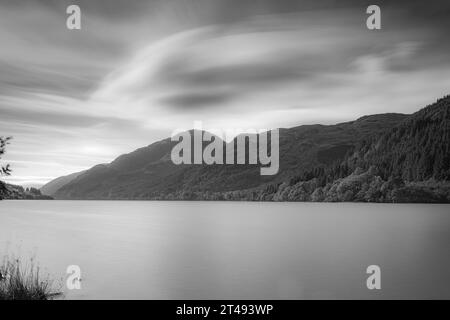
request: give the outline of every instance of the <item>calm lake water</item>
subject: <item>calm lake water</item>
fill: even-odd
[[[7,253],[29,257],[34,256],[43,271],[65,286],[67,265],[79,265],[82,272],[82,290],[64,290],[67,299],[311,299],[450,298],[450,205],[424,205],[293,203],[195,202],[84,201],[0,201],[0,257]],[[366,286],[366,267],[373,264],[381,266],[381,290],[368,290]]]

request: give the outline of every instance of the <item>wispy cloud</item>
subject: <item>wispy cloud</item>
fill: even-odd
[[[23,183],[41,181],[87,168],[95,164],[109,161],[118,155],[167,136],[175,128],[192,126],[193,120],[201,120],[210,127],[255,128],[285,127],[307,123],[331,123],[348,120],[367,114],[389,112],[412,112],[448,92],[450,85],[450,45],[447,40],[450,23],[448,19],[449,5],[444,1],[423,2],[419,1],[381,1],[383,30],[371,32],[365,28],[365,4],[360,1],[351,1],[273,0],[220,0],[88,1],[24,0],[19,2],[1,2],[0,9],[0,134],[15,136],[5,158],[13,164],[14,174],[10,181]],[[82,31],[70,31],[65,28],[65,8],[74,2],[82,7]]]

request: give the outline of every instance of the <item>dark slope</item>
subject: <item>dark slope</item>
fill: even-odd
[[[366,168],[372,165],[377,167],[382,177],[398,176],[407,181],[420,181],[432,178],[436,180],[450,180],[450,95],[433,104],[415,113],[400,125],[394,128],[380,137],[374,136],[363,142],[354,156],[355,165]]]
[[[88,170],[58,190],[54,196],[59,199],[134,199],[177,198],[182,193],[184,198],[189,198],[189,194],[197,192],[220,192],[253,188],[272,182],[280,182],[302,172],[319,166],[327,166],[338,161],[342,161],[349,150],[353,150],[358,143],[374,134],[380,134],[389,130],[407,118],[404,114],[382,114],[363,117],[355,121],[328,126],[322,125],[301,126],[288,129],[280,129],[280,170],[278,174],[273,176],[260,176],[260,165],[174,165],[170,159],[170,153],[175,142],[166,139],[119,157],[109,164],[96,166]]]
[[[57,178],[49,182],[43,186],[39,189],[42,194],[45,195],[51,196],[59,189],[73,180],[81,174],[85,172],[86,171],[82,171],[80,172],[72,173],[72,174],[60,177]]]
[[[398,125],[386,131],[368,135],[349,152],[342,161],[337,161],[329,165],[323,166],[318,163],[315,168],[293,176],[282,183],[274,183],[251,190],[241,191],[223,195],[226,199],[247,200],[291,201],[349,201],[423,203],[450,203],[450,197],[450,109],[450,95],[408,117]],[[363,117],[367,120],[371,121],[371,117]]]

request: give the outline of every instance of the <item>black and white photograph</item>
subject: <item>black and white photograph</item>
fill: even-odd
[[[450,300],[450,59],[450,2],[446,0],[370,0],[0,0],[0,300],[89,300],[185,300],[167,313],[192,319],[211,318],[215,313],[230,316],[254,315],[269,316],[277,300]],[[195,305],[196,300],[242,301],[236,307]],[[261,303],[244,304],[247,299]]]

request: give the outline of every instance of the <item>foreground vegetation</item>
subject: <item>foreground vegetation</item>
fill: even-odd
[[[0,268],[0,300],[45,300],[54,299],[62,294],[57,291],[53,282],[47,277],[43,277],[41,276],[39,267],[35,265],[33,259],[31,259],[29,264],[22,265],[19,259],[9,257],[5,257]]]
[[[14,199],[41,200],[50,200],[54,198],[41,194],[40,190],[33,188],[23,188],[25,187],[9,184],[8,184],[0,180],[0,200],[5,199]],[[2,156],[6,151],[6,146],[10,143],[11,137],[4,137],[0,136],[0,161]],[[11,174],[11,169],[9,164],[4,165],[0,164],[0,176],[7,176]]]
[[[7,144],[9,144],[10,137],[4,137],[0,136],[0,159],[5,152],[5,148]],[[0,182],[0,200],[1,200],[7,196],[8,192],[6,186],[6,184],[1,181]],[[9,175],[11,170],[9,165],[4,165],[4,166],[0,164],[0,176],[5,175]]]

